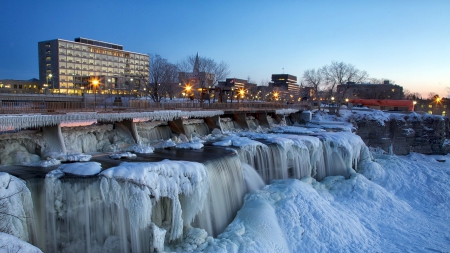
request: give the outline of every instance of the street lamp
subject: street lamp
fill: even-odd
[[[52,74],[50,74],[52,73],[48,74],[47,79],[47,87],[51,85],[49,85],[49,80],[52,79]],[[53,89],[53,84],[51,88]]]
[[[186,85],[185,90],[186,90],[186,94],[189,98],[190,92],[192,88],[190,85]]]
[[[96,88],[99,83],[100,82],[96,79],[95,78],[92,82],[92,83],[94,90],[94,110],[96,110]]]
[[[278,96],[279,96],[278,92],[276,92],[275,91],[274,96],[276,102],[278,100]]]

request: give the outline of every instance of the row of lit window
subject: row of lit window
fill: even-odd
[[[434,105],[430,104],[429,103],[428,108],[432,109],[434,107],[432,106]],[[444,105],[442,105],[444,109],[448,107],[447,106],[445,103]],[[424,108],[424,104],[422,104],[421,103],[420,108]],[[439,106],[436,106],[437,109]]]
[[[133,65],[126,66],[125,64],[113,64],[106,62],[96,62],[96,64],[89,64],[82,62],[85,64],[77,63],[72,63],[60,62],[59,68],[63,69],[68,68],[66,69],[91,70],[98,70],[103,67],[115,68],[142,71],[147,71],[148,73],[148,68],[146,67],[141,66]],[[47,68],[51,68],[51,64],[46,64]]]
[[[144,62],[137,62],[127,63],[122,61],[118,62],[106,61],[82,58],[66,57],[60,58],[60,63],[66,62],[70,62],[88,64],[94,65],[113,66],[121,66],[121,65],[125,66],[125,64],[130,64],[128,65],[133,66],[138,67],[136,66],[148,67],[149,65],[148,63]]]
[[[442,111],[442,116],[446,116],[446,114],[447,116],[446,111]],[[429,112],[428,110],[428,114],[432,114],[434,113],[430,110]]]
[[[106,85],[100,85],[101,87],[101,89],[110,89],[123,88],[127,87],[131,84],[131,86],[133,86],[137,88],[139,88],[139,83],[130,83],[128,85],[124,83],[122,84],[116,84],[111,82]],[[59,87],[63,89],[68,88],[85,88],[83,84],[71,82],[60,82],[60,86]],[[89,85],[86,85],[86,89],[91,89],[93,88]]]
[[[9,89],[11,88],[16,89],[36,89],[37,87],[37,85],[33,85],[29,84],[29,85],[24,84],[26,85],[18,84],[6,84],[0,83],[0,88],[4,88]]]
[[[60,59],[66,59],[66,54],[67,56],[67,60],[74,59],[80,59],[78,58],[74,58],[71,56],[77,57],[81,57],[87,59],[87,58],[92,59],[109,61],[114,62],[120,62],[124,63],[125,62],[130,64],[149,65],[149,64],[148,60],[140,60],[142,61],[118,57],[110,56],[94,54],[92,53],[78,53],[74,54],[70,53],[60,53],[59,56]]]
[[[59,44],[59,48],[60,52],[64,52],[65,48],[67,53],[71,52],[76,53],[75,51],[81,51],[112,56],[121,57],[125,57],[127,58],[148,61],[149,57],[150,56],[136,54],[114,50],[110,50],[102,48],[84,45],[81,45],[76,43],[64,42],[60,41]]]
[[[115,72],[108,72],[90,71],[80,71],[76,73],[62,72],[60,72],[60,81],[73,81],[75,76],[102,76],[104,75],[109,76],[107,75],[114,76],[121,76],[125,74],[124,72],[119,72],[121,73]],[[131,71],[127,74],[138,76],[148,77],[148,73],[142,72],[137,72]]]

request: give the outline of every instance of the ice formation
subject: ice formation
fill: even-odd
[[[147,112],[105,113],[98,113],[94,112],[90,113],[72,113],[53,115],[34,114],[14,115],[2,115],[0,118],[0,131],[4,131],[14,129],[18,130],[22,129],[56,125],[65,122],[83,122],[95,120],[102,122],[119,122],[125,119],[144,119],[158,121],[170,121],[176,118],[180,118],[184,117],[189,118],[195,117],[200,118],[210,117],[224,114],[223,111],[206,110],[198,111],[165,110],[164,110],[159,111]]]
[[[202,164],[191,162],[166,160],[154,163],[124,163],[99,173],[101,168],[93,163],[65,164],[47,175],[45,180],[46,220],[46,252],[150,252],[154,251],[255,252],[351,251],[355,252],[442,251],[448,248],[449,233],[446,227],[450,211],[448,190],[448,157],[430,157],[414,154],[407,157],[398,157],[381,154],[371,154],[360,138],[342,126],[344,132],[334,133],[312,128],[302,128],[295,126],[278,126],[276,133],[234,131],[231,127],[226,136],[217,132],[210,136],[215,145],[233,149],[238,154],[209,160]],[[129,150],[133,147],[151,147],[150,143],[160,147],[201,148],[203,142],[195,137],[206,125],[198,120],[189,120],[191,134],[179,138],[168,134],[168,125],[142,122],[138,133],[145,144],[136,146],[130,135],[119,136],[110,125],[82,127],[81,131],[64,127],[70,149],[78,151],[110,150],[117,151]],[[30,154],[30,149],[22,144],[15,148],[25,150]],[[9,180],[2,174],[0,180],[3,186]],[[220,120],[220,124],[230,124],[234,121]],[[16,234],[26,234],[18,228]],[[375,115],[381,121],[385,116]],[[427,193],[417,195],[416,191]]]
[[[0,232],[8,233],[22,240],[27,241],[29,240],[30,233],[35,232],[31,230],[31,222],[33,219],[33,203],[31,198],[31,194],[24,181],[4,172],[0,172]]]
[[[156,163],[123,163],[119,166],[101,172],[101,194],[108,205],[116,205],[128,210],[129,216],[130,231],[144,230],[153,227],[153,236],[154,240],[165,231],[170,242],[181,238],[183,234],[183,227],[190,224],[198,212],[202,209],[209,187],[206,170],[202,164],[193,162],[175,161],[164,160]],[[149,247],[146,243],[138,238],[133,238],[133,232],[131,244],[134,252],[141,252]],[[164,236],[159,239],[164,241]],[[157,246],[162,243],[158,241]]]

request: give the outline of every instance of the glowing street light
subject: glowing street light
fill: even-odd
[[[275,92],[274,94],[275,100],[278,100],[278,96],[279,96],[278,92]]]

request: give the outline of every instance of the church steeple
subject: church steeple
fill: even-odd
[[[194,65],[193,72],[194,76],[198,77],[200,71],[199,70],[200,67],[199,62],[198,51],[197,53]]]

